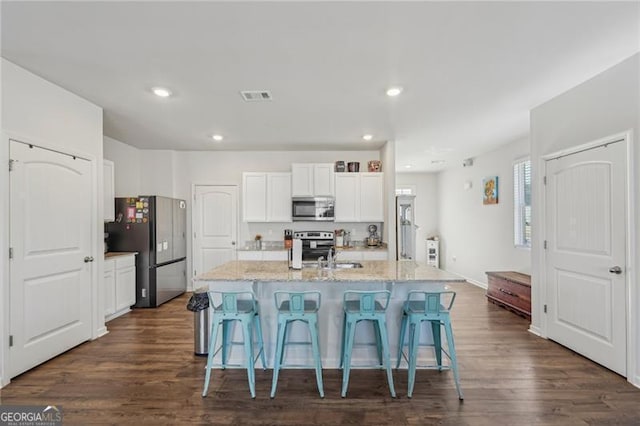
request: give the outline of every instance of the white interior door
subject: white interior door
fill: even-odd
[[[13,341],[10,351],[10,377],[15,376],[89,339],[91,324],[91,198],[91,163],[86,160],[11,141],[10,156],[13,161],[13,169],[10,174],[10,242],[14,255],[10,264],[10,331]]]
[[[235,255],[238,227],[238,186],[195,185],[195,193],[193,223],[194,238],[193,242],[194,276],[198,275],[224,263],[235,259]]]
[[[546,260],[548,316],[548,337],[562,344],[620,374],[626,376],[626,223],[626,148],[624,143],[614,143],[604,147],[596,148],[552,160],[547,161],[546,212],[546,231],[547,241]]]

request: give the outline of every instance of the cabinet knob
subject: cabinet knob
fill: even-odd
[[[93,260],[95,259],[91,256],[86,256],[84,259],[84,263],[87,263],[95,261]]]

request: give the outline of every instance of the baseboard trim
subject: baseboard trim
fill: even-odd
[[[97,337],[94,339],[91,340],[95,340],[104,336],[109,333],[109,332],[106,326],[99,328],[97,332]]]
[[[528,330],[531,333],[539,337],[544,338],[541,333],[540,329],[538,327],[531,325],[530,326]]]

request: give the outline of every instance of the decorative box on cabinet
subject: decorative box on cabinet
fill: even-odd
[[[528,319],[531,319],[531,284],[530,276],[528,275],[512,271],[498,271],[496,272],[486,272],[488,278],[487,299],[492,302]]]

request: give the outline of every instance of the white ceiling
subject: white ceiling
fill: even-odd
[[[378,149],[386,140],[396,140],[397,170],[432,171],[459,165],[461,161],[528,134],[529,110],[639,51],[640,6],[639,2],[616,3],[538,2],[534,3],[312,2],[138,2],[2,2],[2,56],[9,60],[105,108],[104,134],[140,148],[191,150],[327,150]],[[274,101],[264,103],[245,103],[239,90],[271,90]],[[168,86],[176,95],[162,100],[150,93],[151,86]],[[405,91],[397,98],[388,98],[384,92],[390,85],[401,85]],[[215,132],[226,136],[219,144],[208,137]],[[364,142],[360,136],[373,133],[373,142]],[[432,165],[433,160],[447,159],[445,165]]]

